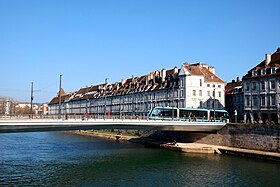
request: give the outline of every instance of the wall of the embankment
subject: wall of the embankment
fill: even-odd
[[[276,152],[280,152],[280,141],[279,137],[280,125],[268,125],[246,124],[228,124],[221,129],[216,132],[211,134],[207,133],[197,133],[166,131],[158,131],[154,132],[151,136],[158,139],[170,141],[183,142],[192,142],[223,146],[227,146],[239,148],[252,149],[256,150]]]

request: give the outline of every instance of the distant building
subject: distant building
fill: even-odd
[[[244,111],[245,112],[244,119],[248,122],[253,122],[264,123],[269,122],[280,123],[279,119],[280,119],[280,73],[280,48],[278,48],[276,52],[271,55],[266,53],[264,60],[256,66],[250,70],[248,72],[243,78],[244,102],[245,106]]]
[[[43,115],[49,114],[48,113],[48,104],[40,104],[39,106],[38,104],[38,108],[37,106],[35,112],[36,110],[36,114]]]
[[[121,115],[146,116],[151,108],[155,106],[165,106],[203,108],[211,108],[220,109],[224,108],[224,94],[225,84],[215,73],[215,69],[214,67],[199,63],[195,64],[190,64],[184,63],[180,69],[176,67],[169,70],[164,69],[155,71],[143,76],[137,77],[132,76],[131,78],[118,82],[110,84],[108,83],[85,87],[70,93],[65,93],[62,89],[61,94],[61,114],[83,114],[88,113],[96,115]],[[57,115],[59,112],[59,97],[55,96],[49,103],[49,114],[53,114]]]
[[[243,86],[243,82],[241,82],[238,76],[236,80],[232,80],[232,82],[228,83],[227,84],[225,88],[225,109],[228,111],[231,123],[232,122],[239,122],[237,123],[243,122],[244,116],[244,99]]]
[[[0,96],[0,115],[11,115],[15,113],[15,104],[16,104],[15,100],[9,97]]]

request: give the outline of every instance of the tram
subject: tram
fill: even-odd
[[[190,108],[186,108],[166,107],[162,107],[156,106],[158,107],[155,107],[150,111],[148,115],[148,119],[153,120],[175,120],[186,121],[205,122],[229,122],[229,118],[228,113],[226,110],[215,110]]]

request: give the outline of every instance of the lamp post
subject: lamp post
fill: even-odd
[[[106,107],[107,109],[106,102],[106,90],[104,90],[104,101],[105,99],[104,104],[104,120],[106,117]],[[105,87],[106,86],[108,82],[108,78],[105,78],[105,85],[106,83]],[[106,88],[107,90],[107,87]]]
[[[86,88],[86,94],[85,92],[86,98],[86,115],[88,115],[88,100],[89,102],[88,93],[88,85]]]
[[[30,118],[33,118],[33,100],[34,98],[33,91],[34,93],[33,88],[33,82],[31,82],[31,97],[30,106],[31,104],[30,109]]]
[[[214,116],[214,122],[216,120],[215,107],[215,88],[213,91],[214,102],[213,102]]]
[[[61,119],[61,89],[62,79],[62,75],[60,75],[59,91],[59,96],[58,94],[59,100],[59,105],[58,114],[58,118]]]
[[[172,99],[173,97],[172,102],[172,120],[174,120],[174,113],[175,99],[175,93],[174,82],[172,83],[173,91],[173,95]]]

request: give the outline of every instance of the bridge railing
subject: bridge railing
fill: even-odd
[[[93,115],[75,114],[68,114],[58,115],[44,114],[46,115],[38,114],[34,114],[30,115],[26,114],[22,114],[18,115],[0,115],[0,120],[11,120],[30,119],[51,119],[56,120],[60,119],[64,120],[73,119],[81,120],[98,119],[114,119],[129,120],[127,119],[134,120],[147,120],[147,116],[141,116],[123,115]]]

